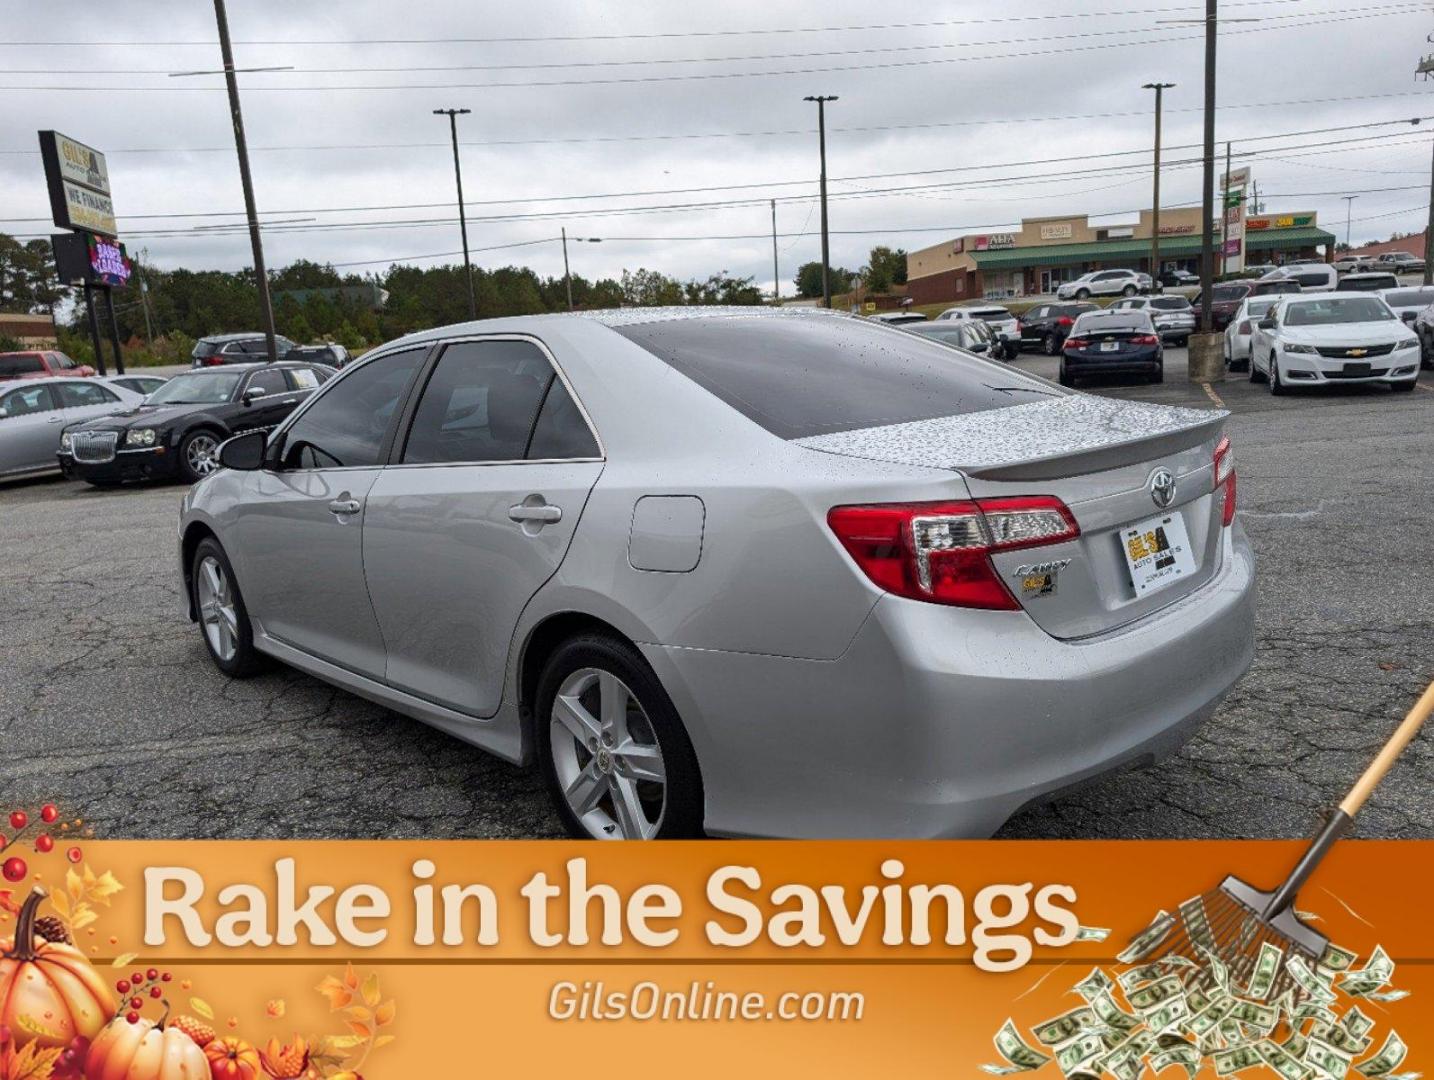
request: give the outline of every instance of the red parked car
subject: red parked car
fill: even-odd
[[[96,370],[92,367],[78,363],[63,353],[56,350],[37,350],[35,351],[0,352],[0,381],[15,379],[44,378],[54,376],[87,377],[96,375]]]

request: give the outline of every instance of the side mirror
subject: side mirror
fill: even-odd
[[[243,471],[253,471],[262,467],[267,438],[265,431],[251,431],[232,437],[220,445],[219,458],[221,465],[227,468]]]
[[[1277,321],[1273,318],[1266,317],[1259,320],[1257,324],[1260,329],[1265,330],[1271,330],[1277,327]]]
[[[242,395],[242,403],[247,407],[256,399],[266,396],[266,391],[261,387],[249,387]]]
[[[1407,323],[1413,324],[1417,317],[1418,313],[1413,311],[1406,311],[1401,314],[1402,320]]]

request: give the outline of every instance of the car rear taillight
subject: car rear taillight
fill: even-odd
[[[221,357],[217,355],[212,355],[203,358],[201,362],[203,366],[223,366],[223,361]]]
[[[828,523],[849,555],[874,584],[896,595],[915,600],[987,610],[1019,610],[1019,604],[998,575],[989,557],[995,552],[1048,545],[1078,538],[1080,529],[1065,503],[1049,495],[987,499],[973,501],[840,506],[829,511]]]
[[[1158,336],[1154,335],[1139,335],[1130,339],[1132,344],[1141,345],[1158,345],[1160,340]]]
[[[1069,316],[1061,316],[1056,320],[1058,325],[1063,326],[1069,326],[1073,325],[1074,319]]]
[[[1239,325],[1237,329],[1237,334],[1241,336],[1250,336],[1252,332],[1250,320],[1243,320]]]
[[[1217,493],[1224,487],[1224,497],[1222,513],[1222,526],[1232,525],[1236,510],[1237,492],[1237,482],[1233,454],[1227,435],[1221,439],[1214,452],[1213,484],[1212,490]]]
[[[1066,348],[1079,349],[1083,349],[1089,347],[1090,342],[1086,339],[1067,337],[1065,344]]]

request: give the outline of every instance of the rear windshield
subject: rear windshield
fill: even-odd
[[[45,367],[40,357],[33,354],[0,354],[0,378],[38,372],[45,372]]]
[[[1160,310],[1185,310],[1191,307],[1189,300],[1183,297],[1157,297],[1149,301],[1150,307]]]
[[[1281,298],[1277,295],[1269,295],[1258,297],[1251,297],[1247,302],[1247,312],[1249,316],[1258,318],[1263,316]]]
[[[1407,307],[1426,306],[1434,302],[1434,288],[1414,289],[1396,291],[1385,295],[1386,302],[1393,307]]]
[[[1098,333],[1108,331],[1149,330],[1153,325],[1150,316],[1143,311],[1130,310],[1116,312],[1087,315],[1080,318],[1073,329],[1076,333]]]
[[[1036,400],[1022,390],[1052,394],[1049,385],[912,334],[864,320],[836,317],[739,316],[665,320],[613,328],[616,332],[650,352],[771,433],[788,440],[830,433],[984,411]]]
[[[1212,291],[1212,299],[1217,302],[1226,301],[1234,301],[1242,299],[1250,292],[1250,286],[1244,285],[1216,285]]]
[[[1103,310],[1098,305],[1087,303],[1075,303],[1077,304],[1056,305],[1052,307],[1053,314],[1075,317],[1086,312]]]
[[[1383,289],[1397,287],[1397,279],[1392,275],[1373,275],[1368,277],[1358,278],[1347,278],[1340,282],[1338,287],[1339,291],[1375,291]]]
[[[971,312],[973,316],[985,321],[1005,321],[1011,319],[1012,315],[1007,309],[1001,308],[991,308],[987,309],[982,309]]]
[[[1291,304],[1286,311],[1285,322],[1288,326],[1323,325],[1385,321],[1397,318],[1382,301],[1373,297],[1341,297],[1331,293],[1327,298],[1316,301]]]

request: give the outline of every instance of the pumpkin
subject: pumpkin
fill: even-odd
[[[207,1056],[213,1080],[261,1080],[264,1076],[261,1069],[258,1050],[237,1037],[229,1036],[216,1039],[207,1044],[203,1052]]]
[[[77,1037],[93,1040],[116,1009],[111,992],[78,948],[68,944],[49,941],[35,933],[37,909],[47,893],[37,886],[22,906],[13,940],[0,943],[0,1025],[9,1029],[16,1049],[32,1041],[43,1048],[66,1047]]]
[[[117,1017],[105,1027],[91,1045],[86,1059],[84,1077],[88,1080],[210,1080],[210,1066],[204,1052],[182,1029],[144,1019],[131,1023],[124,1017]]]

